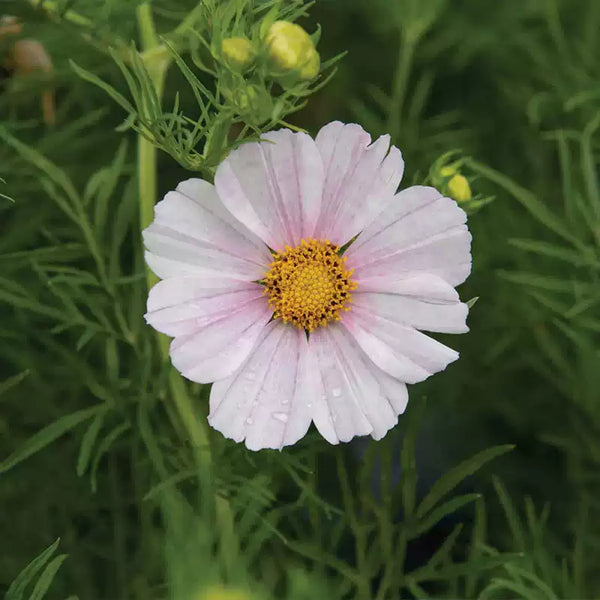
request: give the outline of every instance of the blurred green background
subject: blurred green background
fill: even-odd
[[[595,0],[532,0],[496,2],[477,0],[317,0],[298,21],[308,32],[323,28],[317,47],[323,61],[345,51],[330,82],[309,97],[306,107],[285,119],[313,134],[331,119],[361,123],[374,137],[388,132],[403,153],[407,169],[402,186],[425,181],[442,155],[455,150],[474,195],[496,199],[468,217],[473,237],[473,274],[459,290],[465,300],[478,297],[469,317],[470,334],[443,340],[462,354],[446,371],[410,389],[410,408],[383,442],[361,440],[331,448],[313,430],[301,443],[284,451],[253,454],[211,431],[211,454],[194,440],[192,431],[206,421],[208,389],[189,385],[196,423],[190,428],[173,409],[170,367],[161,360],[154,335],[143,322],[146,286],[139,231],[135,133],[122,125],[127,115],[104,91],[77,76],[69,60],[96,74],[128,97],[126,82],[105,48],[112,39],[138,40],[135,0],[35,2],[0,2],[0,13],[19,16],[23,29],[18,38],[41,41],[55,65],[51,74],[18,76],[4,63],[0,96],[0,195],[0,248],[0,591],[5,591],[27,563],[58,538],[65,561],[46,555],[18,598],[50,598],[235,600],[245,598],[600,598],[600,258],[600,3]],[[164,106],[172,106],[176,95],[183,110],[197,119],[196,100],[182,73],[173,66],[166,80]],[[197,3],[159,0],[150,3],[159,33],[171,31]],[[158,193],[163,194],[190,174],[165,152],[158,155]],[[56,95],[56,125],[43,123],[39,95],[50,85]],[[491,462],[477,453],[502,443],[516,448]],[[8,57],[16,37],[1,35],[0,57]],[[421,503],[433,489],[438,512]],[[479,458],[453,472],[452,467],[474,455]],[[234,0],[241,6],[277,5]],[[265,15],[252,12],[255,25]]]

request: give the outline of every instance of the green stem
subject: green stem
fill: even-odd
[[[152,81],[158,98],[162,98],[167,70],[170,64],[170,55],[160,51],[161,46],[156,32],[149,2],[145,2],[137,7],[137,17],[140,34],[143,61]],[[172,369],[169,375],[169,383],[173,400],[200,463],[206,465],[210,459],[208,432],[206,426],[197,414],[185,385],[179,374]],[[157,149],[152,143],[141,135],[138,138],[138,172],[140,203],[140,225],[143,230],[153,221],[154,206],[158,196],[157,169]],[[161,354],[164,361],[168,360],[168,338],[158,333],[158,341]],[[150,289],[157,281],[156,276],[147,268],[147,284]]]
[[[210,477],[211,452],[206,421],[200,418],[194,407],[184,381],[172,367],[169,374],[169,383],[173,401],[193,447],[197,463],[201,470]],[[142,59],[154,86],[159,100],[162,98],[166,74],[172,58],[160,43],[155,29],[149,2],[145,2],[137,7],[137,17],[141,41]],[[157,158],[156,149],[151,142],[140,135],[138,141],[138,169],[140,200],[140,215],[141,227],[145,228],[152,222],[154,207],[158,194],[157,175]],[[231,577],[239,550],[235,536],[233,512],[227,500],[215,494],[213,498],[215,515],[221,535],[225,564]],[[163,360],[168,361],[168,342],[165,336],[158,334],[158,341]],[[156,277],[147,269],[148,288],[156,282]]]
[[[397,142],[400,131],[408,82],[412,67],[414,52],[417,42],[417,38],[409,31],[402,31],[402,35],[392,89],[392,97],[390,105],[390,110],[388,118],[388,130],[393,142]]]
[[[88,28],[93,27],[93,22],[89,19],[70,9],[64,12],[61,11],[56,2],[49,0],[44,0],[43,3],[38,0],[28,0],[29,4],[34,8],[41,8],[50,16],[54,18],[59,18],[59,17],[76,25]]]

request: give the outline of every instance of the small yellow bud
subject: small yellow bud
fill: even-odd
[[[454,167],[450,166],[445,166],[440,169],[440,175],[443,177],[450,177],[456,174],[456,170]]]
[[[203,594],[199,596],[198,600],[250,600],[250,596],[239,589],[229,588],[220,585],[212,587]]]
[[[246,68],[251,65],[255,57],[254,49],[250,41],[242,37],[234,37],[230,38],[226,38],[222,40],[222,50],[223,56],[228,64],[232,67],[241,69]]]
[[[457,174],[452,177],[448,183],[448,189],[452,198],[458,202],[466,201],[471,199],[472,195],[468,180],[463,175]]]
[[[301,78],[310,80],[318,74],[320,65],[320,58],[308,33],[299,25],[285,21],[276,21],[270,26],[267,37],[267,43],[271,60],[280,68],[286,70],[298,70]]]

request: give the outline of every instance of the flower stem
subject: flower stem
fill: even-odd
[[[144,2],[137,7],[137,18],[141,41],[141,47],[144,64],[149,74],[158,98],[162,98],[167,70],[170,64],[170,56],[164,53],[152,51],[161,46],[156,32],[149,2]],[[203,421],[199,419],[188,393],[185,384],[178,373],[171,369],[169,376],[169,383],[173,400],[190,441],[196,452],[200,463],[206,465],[210,459],[210,453],[207,428]],[[150,140],[138,135],[138,166],[140,225],[143,230],[153,221],[154,206],[158,196],[157,171],[157,150]],[[162,359],[166,361],[168,357],[168,338],[158,333],[158,341]],[[148,288],[156,283],[157,278],[148,268],[146,277]]]

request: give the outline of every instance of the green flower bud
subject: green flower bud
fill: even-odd
[[[284,71],[297,70],[302,79],[312,79],[318,74],[320,66],[320,58],[308,33],[299,25],[285,21],[276,21],[270,27],[266,39],[271,60],[275,65]]]
[[[253,63],[255,56],[255,51],[250,41],[242,37],[231,37],[222,40],[222,55],[229,66],[236,69],[244,69],[248,67]]]
[[[232,88],[222,87],[223,94],[230,104],[238,114],[242,116],[246,122],[254,125],[258,125],[266,121],[271,117],[273,109],[273,102],[271,96],[263,87],[255,85],[249,84],[250,85],[236,86]]]

